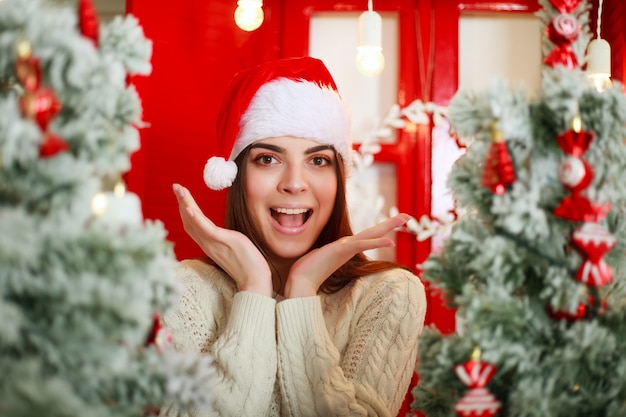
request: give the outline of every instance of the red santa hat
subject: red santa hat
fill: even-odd
[[[237,73],[228,86],[217,119],[217,138],[219,142],[219,155],[210,158],[204,167],[204,180],[208,187],[215,190],[220,190],[231,186],[237,174],[237,167],[234,161],[241,151],[254,142],[271,137],[290,136],[309,139],[333,146],[342,158],[348,173],[351,166],[351,124],[350,111],[339,95],[335,82],[325,65],[318,59],[307,57],[282,59],[264,63]]]

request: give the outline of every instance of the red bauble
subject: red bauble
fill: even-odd
[[[45,132],[40,148],[39,154],[41,158],[46,158],[54,156],[59,153],[68,150],[69,146],[67,142],[60,137],[50,132]]]
[[[516,178],[514,166],[506,143],[502,140],[492,141],[486,158],[482,180],[482,185],[487,188],[491,189],[494,194],[503,194],[507,186],[513,183]]]
[[[80,0],[78,5],[79,11],[79,21],[81,34],[92,41],[96,47],[99,45],[99,20],[94,6],[91,0]]]
[[[51,119],[57,115],[61,109],[61,104],[53,90],[45,87],[41,87],[35,91],[26,91],[20,99],[20,107],[23,117],[34,119],[43,131],[47,130],[48,125]]]

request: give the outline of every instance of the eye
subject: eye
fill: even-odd
[[[329,156],[317,155],[319,156],[315,156],[311,159],[311,163],[316,166],[321,166],[332,165],[332,160]]]
[[[253,160],[258,164],[263,165],[270,165],[274,164],[278,162],[276,158],[272,155],[266,154],[262,154],[258,156]]]

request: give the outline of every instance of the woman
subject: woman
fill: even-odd
[[[385,235],[409,220],[404,213],[355,235],[351,232],[345,198],[345,171],[350,169],[350,116],[328,71],[321,61],[309,57],[277,60],[238,73],[229,86],[218,118],[217,129],[224,157],[212,157],[205,168],[204,181],[213,189],[229,188],[225,227],[218,227],[202,214],[188,190],[177,184],[173,185],[186,231],[204,251],[209,259],[182,261],[177,271],[186,288],[175,311],[168,312],[164,317],[177,349],[213,355],[219,379],[213,388],[215,410],[198,410],[198,416],[336,416],[396,416],[414,371],[417,352],[417,340],[423,326],[426,304],[423,286],[415,275],[394,263],[368,260],[361,252],[394,244]],[[164,414],[177,415],[173,409]]]

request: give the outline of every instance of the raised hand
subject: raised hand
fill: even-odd
[[[204,253],[222,268],[228,275],[234,279],[240,291],[248,291],[270,296],[273,292],[271,272],[268,264],[264,257],[246,235],[236,231],[222,228],[217,226],[205,216],[187,189],[179,184],[173,184],[173,190],[178,201],[180,215],[186,232],[202,249]]]
[[[291,268],[285,287],[285,298],[312,296],[316,295],[319,288],[330,275],[356,254],[365,251],[394,245],[394,241],[383,236],[406,223],[411,217],[406,214],[399,214],[391,218],[352,236],[347,236],[312,251],[300,258]]]

